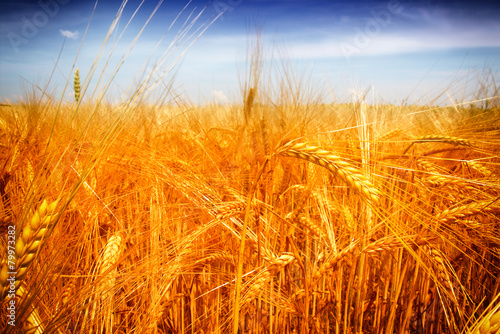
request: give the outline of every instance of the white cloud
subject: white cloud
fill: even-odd
[[[74,32],[67,30],[60,29],[59,31],[61,34],[63,36],[67,38],[73,39],[77,39],[79,34],[78,31],[74,31]]]
[[[306,59],[313,59],[346,56],[344,53],[347,47],[348,55],[384,55],[431,51],[435,51],[450,48],[500,47],[500,40],[496,38],[493,31],[486,31],[479,29],[474,30],[456,29],[454,33],[443,31],[438,32],[428,29],[417,32],[410,31],[381,33],[371,37],[361,31],[356,34],[342,36],[338,36],[317,41],[307,41],[303,40],[291,42],[288,48],[292,57]]]
[[[227,103],[228,101],[228,99],[226,95],[221,91],[212,90],[212,94],[214,98],[217,103]]]

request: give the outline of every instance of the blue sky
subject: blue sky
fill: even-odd
[[[114,70],[158,2],[145,0],[119,41],[121,33],[141,1],[128,1],[121,19],[92,77],[90,87],[95,87],[102,74],[100,92],[109,82],[105,97],[108,101],[117,102],[126,98],[127,89],[135,90],[134,82],[140,82],[142,65],[149,71],[157,64],[154,78],[163,77],[152,97],[160,97],[172,80],[176,93],[194,103],[241,101],[241,85],[245,76],[247,47],[256,23],[261,26],[266,61],[273,64],[265,68],[262,87],[271,90],[265,76],[285,61],[294,70],[304,85],[309,85],[314,92],[323,94],[325,101],[348,102],[359,92],[369,89],[368,102],[399,104],[403,102],[448,104],[472,98],[479,80],[485,80],[483,73],[485,67],[493,73],[493,81],[498,81],[500,53],[500,1],[425,1],[411,0],[370,1],[276,0],[272,1],[242,0],[192,1],[162,40],[164,35],[187,1],[166,1],[161,4],[116,75]],[[30,84],[38,85],[57,98],[61,97],[68,77],[72,77],[72,66],[79,67],[82,79],[87,78],[121,2],[107,0],[98,3],[87,32],[87,26],[95,4],[91,1],[61,0],[22,1],[1,1],[3,10],[0,16],[0,100],[16,101]],[[190,21],[203,10],[200,17],[174,51],[170,45],[185,23]],[[198,38],[199,31],[221,13],[220,17]],[[64,99],[71,100],[71,86],[64,94]],[[166,60],[164,53],[168,50],[172,51]],[[89,89],[85,94],[88,99],[93,90]],[[181,53],[193,42],[185,55]]]

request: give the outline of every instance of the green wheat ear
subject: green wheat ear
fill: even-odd
[[[78,104],[80,97],[80,81],[79,70],[78,67],[75,71],[74,80],[74,92],[75,100]]]

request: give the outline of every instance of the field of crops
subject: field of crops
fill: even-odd
[[[499,328],[500,260],[500,162],[500,113],[495,104],[476,106],[429,107],[353,104],[260,103],[258,97],[265,93],[248,88],[241,105],[175,106],[126,105],[116,106],[80,103],[57,104],[27,99],[26,103],[0,107],[0,220],[2,263],[0,275],[2,306],[0,324],[4,333],[418,333],[497,333]],[[16,327],[9,325],[9,305],[15,305]]]
[[[494,79],[484,78],[473,102],[421,105],[368,104],[362,92],[349,103],[325,103],[316,89],[282,60],[278,73],[267,71],[258,32],[255,45],[250,45],[238,103],[193,105],[175,93],[167,80],[171,53],[166,52],[154,70],[113,104],[103,102],[123,62],[112,71],[106,67],[115,47],[120,10],[103,42],[103,49],[112,40],[109,59],[101,61],[111,78],[107,84],[97,67],[103,53],[99,53],[88,74],[76,72],[77,55],[62,95],[51,94],[48,88],[32,87],[18,102],[0,105],[0,333],[147,333],[204,334],[251,333],[357,333],[464,333],[485,334],[500,333],[500,92]],[[200,35],[204,28],[188,34],[193,24],[185,23],[174,40],[173,49],[184,47],[179,39]],[[166,95],[154,104],[150,91],[161,86]]]

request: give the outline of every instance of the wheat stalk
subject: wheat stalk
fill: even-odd
[[[479,162],[472,160],[467,160],[469,161],[464,161],[463,160],[462,165],[467,167],[481,174],[486,177],[492,176],[493,172],[485,166]]]
[[[59,311],[60,307],[66,305],[74,295],[74,291],[76,287],[78,277],[73,277],[75,278],[69,278],[67,282],[64,286],[64,290],[62,292],[60,300],[58,302],[55,307],[55,314]],[[81,275],[80,271],[77,271],[76,276],[80,276]]]
[[[416,162],[417,167],[427,172],[432,173],[440,174],[442,172],[439,170],[439,166],[425,159],[418,159]]]
[[[483,314],[481,318],[477,320],[470,331],[467,332],[470,334],[500,334],[500,304],[496,304],[492,309],[491,307],[486,314]],[[496,301],[500,295],[498,294],[494,301]]]
[[[452,222],[461,218],[489,212],[496,212],[500,210],[500,205],[489,200],[485,201],[472,202],[468,204],[458,206],[442,211],[437,217],[440,221],[445,222]]]
[[[312,282],[316,282],[321,276],[334,267],[349,254],[353,253],[358,242],[352,242],[349,246],[338,252],[334,255],[328,258],[323,262],[319,268],[315,268],[314,272],[312,276]]]
[[[217,253],[213,253],[208,256],[198,260],[195,263],[195,265],[202,265],[209,264],[215,262],[229,263],[233,265],[235,265],[235,257],[225,252],[219,252]]]
[[[303,225],[306,227],[313,233],[319,237],[324,240],[328,240],[328,237],[322,230],[315,222],[304,215],[300,214],[298,217],[298,221]]]
[[[424,179],[425,183],[433,187],[455,186],[457,190],[471,190],[475,189],[468,180],[452,178],[447,176],[439,175],[432,175]]]
[[[106,332],[113,332],[115,319],[114,308],[114,290],[116,283],[116,277],[117,271],[116,264],[122,253],[124,245],[124,241],[121,232],[118,232],[109,237],[99,264],[99,271],[101,279],[105,281],[99,284],[101,293],[101,301],[103,304],[103,312],[105,316],[105,324]]]
[[[486,317],[478,329],[474,334],[496,334],[500,333],[500,311],[496,310],[498,311]]]
[[[31,220],[24,228],[16,241],[14,254],[12,254],[9,246],[9,262],[4,263],[0,272],[0,287],[1,289],[0,300],[5,298],[8,292],[17,289],[20,285],[36,255],[43,243],[43,238],[47,236],[53,224],[57,218],[55,211],[58,202],[54,201],[49,205],[45,199],[33,216]],[[11,283],[15,279],[15,289],[12,289]],[[10,257],[15,255],[15,264]]]
[[[255,97],[255,91],[253,87],[252,86],[249,90],[247,97],[244,104],[244,112],[245,124],[248,124],[249,120],[250,122],[251,112],[252,108]]]
[[[42,323],[42,320],[39,314],[37,307],[33,305],[30,305],[29,308],[30,311],[28,316],[24,320],[22,327],[23,333],[28,334],[40,334],[44,333],[44,327]],[[28,294],[27,289],[22,284],[16,292],[17,297],[22,298],[28,298]]]
[[[242,306],[246,305],[257,297],[261,293],[263,289],[276,274],[287,265],[292,262],[296,258],[291,254],[284,254],[272,260],[265,270],[261,271],[256,279],[253,284],[249,287],[244,295],[242,302]]]
[[[428,249],[434,264],[434,268],[435,268],[438,275],[438,278],[442,281],[444,286],[449,292],[452,297],[454,302],[457,303],[457,298],[455,294],[451,280],[448,271],[445,266],[450,267],[449,263],[447,259],[441,251],[434,247],[430,245],[425,245]]]
[[[425,135],[427,136],[423,136],[417,137],[412,139],[413,143],[437,142],[442,142],[451,144],[459,146],[464,146],[468,147],[473,146],[472,142],[469,140],[450,136],[434,135]]]
[[[100,275],[105,275],[109,274],[111,276],[111,280],[107,282],[114,283],[115,278],[113,273],[117,270],[115,267],[111,274],[107,272],[113,267],[114,267],[122,252],[123,240],[121,233],[115,233],[109,238],[105,247],[104,252],[99,264],[100,271]],[[103,294],[103,298],[104,300],[107,294]],[[114,284],[108,284],[108,286],[114,286]]]
[[[293,157],[309,161],[325,168],[348,184],[350,187],[356,191],[368,201],[374,205],[378,204],[381,194],[381,193],[362,172],[351,164],[345,161],[340,157],[329,151],[326,151],[318,147],[309,145],[305,143],[288,143],[281,147],[277,152],[278,155]]]
[[[403,131],[402,129],[398,128],[395,129],[381,135],[375,139],[375,142],[382,142],[387,140],[402,133]]]
[[[369,253],[375,253],[381,251],[388,250],[392,250],[403,247],[408,244],[408,245],[413,247],[425,245],[428,245],[429,239],[418,236],[415,238],[411,238],[413,241],[410,240],[410,237],[400,238],[393,236],[381,238],[372,242],[362,249],[362,252]],[[404,240],[408,240],[407,242]]]
[[[265,156],[268,156],[270,151],[269,144],[269,140],[268,142],[269,136],[269,132],[267,127],[267,123],[265,118],[262,118],[260,122],[260,131],[262,139],[263,147]]]
[[[244,213],[244,212],[246,208],[246,203],[242,202],[238,202],[234,203],[228,204],[221,208],[217,210],[216,219],[222,220],[233,217],[240,214]],[[255,210],[251,209],[253,213],[253,211]]]
[[[312,192],[311,187],[307,186],[308,187],[297,187],[295,186],[291,188],[299,188],[300,190],[300,194],[294,201],[294,210],[286,215],[285,219],[292,221],[296,220],[296,219],[299,215],[303,211],[307,201],[309,198]]]
[[[74,93],[75,101],[78,103],[80,99],[80,94],[81,90],[80,81],[79,70],[78,67],[75,71],[74,78]]]

